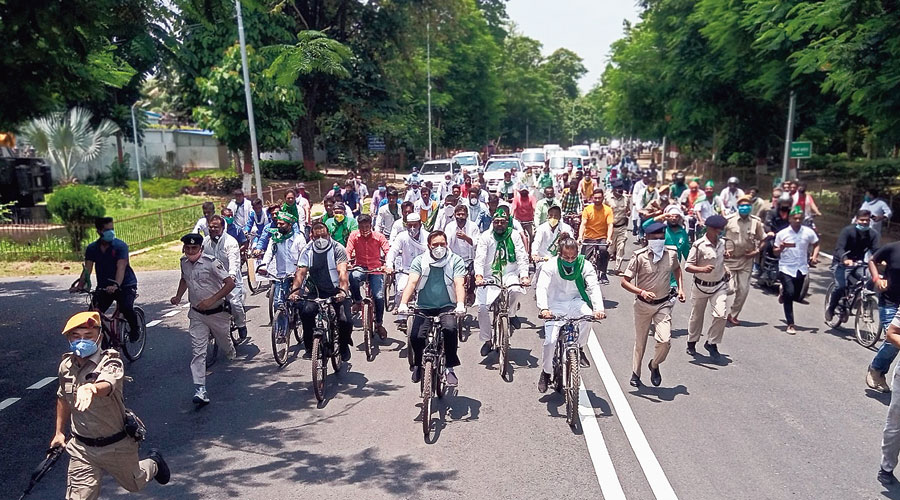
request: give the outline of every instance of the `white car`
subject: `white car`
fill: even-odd
[[[493,156],[485,163],[484,170],[484,177],[487,184],[486,188],[492,193],[495,193],[503,180],[504,173],[515,167],[521,173],[524,168],[524,163],[513,155],[509,156]]]
[[[589,146],[583,145],[574,145],[569,147],[567,151],[575,153],[583,158],[586,157],[590,157],[590,150]]]
[[[530,148],[523,151],[520,158],[526,167],[537,168],[543,168],[545,159],[546,157],[542,148]]]
[[[568,152],[561,152],[550,158],[550,166],[551,174],[555,176],[559,175],[565,172],[565,168],[570,160],[573,164],[573,168],[577,169],[584,166],[581,157]]]
[[[435,188],[443,181],[445,174],[450,173],[452,178],[461,171],[461,165],[454,159],[439,159],[425,162],[419,170],[420,177],[422,185],[430,180]]]
[[[480,155],[476,152],[462,152],[453,156],[452,159],[458,162],[458,164],[468,172],[472,174],[482,171],[482,167]]]
[[[545,158],[554,156],[558,152],[562,151],[561,145],[555,144],[548,144],[543,146],[543,151],[545,155]]]

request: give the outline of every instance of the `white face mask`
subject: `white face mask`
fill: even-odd
[[[317,238],[313,241],[314,249],[320,252],[325,251],[330,245],[330,239],[326,237],[324,238]]]
[[[442,260],[447,254],[447,248],[444,246],[437,246],[432,248],[430,252],[431,256],[434,260]]]
[[[662,257],[665,246],[665,239],[653,239],[648,241],[648,246],[651,250],[654,255],[654,262],[659,261]]]
[[[408,227],[407,230],[409,234],[412,238],[417,239],[419,235],[420,231],[420,227]]]

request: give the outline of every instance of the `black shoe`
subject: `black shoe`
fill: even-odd
[[[520,329],[521,327],[521,318],[518,316],[512,316],[509,318],[510,326],[514,329]]]
[[[704,347],[709,353],[710,357],[716,362],[720,357],[720,353],[719,353],[716,345],[705,342]]]
[[[152,459],[157,465],[158,469],[154,478],[159,484],[164,485],[168,483],[170,479],[170,470],[159,451],[155,449],[151,449],[147,458]]]
[[[312,354],[311,349],[309,350],[304,350],[304,352],[302,355],[302,359],[307,360],[311,360],[312,358]]]
[[[412,370],[411,379],[413,383],[419,383],[421,379],[421,368],[419,367],[413,367]]]
[[[583,368],[590,368],[591,366],[590,362],[582,349],[579,350],[580,354],[580,367]]]
[[[341,359],[344,363],[345,362],[349,361],[351,357],[351,351],[349,346],[345,345],[340,347],[340,353]]]
[[[542,371],[538,383],[538,390],[541,394],[546,393],[550,379],[550,375]]]
[[[629,383],[632,387],[638,388],[642,386],[642,384],[640,380],[640,377],[634,373],[633,372],[630,380]]]
[[[897,480],[892,471],[886,471],[880,467],[877,477],[878,481],[883,485],[887,486],[895,484]]]
[[[480,352],[481,356],[485,357],[489,355],[493,350],[492,342],[490,341],[486,341],[481,348]]]
[[[696,342],[687,342],[687,345],[686,352],[688,355],[695,356],[697,355],[696,348]]]
[[[246,339],[248,335],[248,331],[246,326],[242,326],[244,327],[238,327],[237,330],[239,337],[241,340]]]
[[[834,311],[832,310],[826,310],[825,315],[825,322],[830,326],[833,321],[834,317]]]
[[[606,273],[603,274],[602,273],[598,280],[601,285],[608,285],[610,282]]]
[[[128,337],[130,342],[136,342],[139,340],[140,336],[140,332],[138,329],[130,328]]]
[[[661,383],[662,379],[660,371],[658,366],[655,368],[652,367],[652,360],[648,362],[648,367],[651,372],[650,380],[653,385],[658,387]]]

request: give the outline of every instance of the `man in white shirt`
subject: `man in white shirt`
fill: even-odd
[[[202,206],[203,217],[199,218],[192,232],[204,236],[204,237],[209,235],[208,219],[215,214],[215,204],[212,202],[204,202]]]
[[[217,259],[225,268],[228,273],[235,280],[235,286],[229,294],[227,299],[231,307],[231,314],[241,338],[246,338],[247,334],[245,312],[243,306],[243,295],[240,250],[237,240],[225,232],[225,223],[224,218],[218,215],[212,215],[209,220],[209,235],[203,239],[203,253]]]
[[[557,204],[548,209],[548,220],[537,227],[533,244],[532,243],[531,254],[536,268],[535,275],[539,277],[541,268],[545,262],[550,260],[558,254],[558,246],[561,240],[567,235],[571,238],[577,237],[577,234],[571,226],[561,221],[561,209]]]
[[[735,177],[730,177],[727,181],[727,185],[721,192],[719,198],[721,201],[724,211],[721,215],[726,215],[734,213],[737,211],[738,200],[745,195],[742,189],[738,188],[739,180]]]
[[[307,243],[305,236],[301,233],[294,231],[294,224],[296,220],[292,214],[285,211],[280,211],[275,219],[278,233],[274,234],[259,265],[259,273],[281,281],[273,281],[273,310],[277,310],[290,292],[300,253],[303,248]]]
[[[437,192],[438,202],[444,201],[447,195],[451,194],[453,184],[454,184],[451,178],[451,174],[449,172],[444,174],[444,180],[438,185]]]
[[[417,181],[411,181],[409,186],[404,198],[404,201],[416,202],[417,200],[421,199],[419,184]]]
[[[391,275],[395,270],[400,271],[395,276],[396,304],[400,303],[401,296],[407,284],[409,269],[413,259],[427,251],[427,241],[428,233],[424,228],[419,214],[414,211],[405,216],[405,230],[397,233],[389,243],[390,249],[385,260],[385,273]],[[406,322],[406,315],[397,314],[397,322]]]
[[[361,176],[357,175],[355,181],[356,190],[358,194],[360,203],[370,194],[366,185],[363,180]]]
[[[779,279],[781,283],[781,288],[779,294],[779,302],[783,304],[787,328],[786,332],[792,335],[796,333],[793,310],[793,302],[801,299],[799,295],[809,270],[809,266],[818,264],[819,242],[818,236],[812,229],[802,224],[804,216],[802,207],[796,205],[790,212],[790,225],[776,234],[774,242],[774,254],[779,257]]]
[[[491,228],[483,233],[477,242],[474,268],[476,285],[483,283],[486,277],[502,281],[502,285],[509,286],[520,284],[527,287],[530,283],[528,260],[528,254],[520,232],[514,229],[509,211],[498,208],[495,213]],[[491,286],[477,288],[476,301],[478,306],[479,338],[484,343],[481,349],[481,356],[488,356],[493,350],[491,321],[489,308],[499,295],[500,289]],[[520,319],[516,316],[519,299],[526,293],[520,285],[509,290],[508,306],[510,317],[510,327],[514,329],[520,327]]]
[[[866,191],[863,202],[860,207],[860,210],[868,210],[871,214],[871,219],[870,227],[882,235],[883,224],[884,220],[890,219],[892,215],[892,211],[889,205],[882,199],[878,196],[878,192],[874,189],[870,189]]]
[[[571,238],[566,238],[561,242],[559,255],[553,258],[542,268],[538,276],[536,295],[541,318],[548,319],[552,317],[566,318],[592,314],[595,319],[602,319],[606,316],[600,287],[594,265],[579,254],[577,242]],[[542,370],[538,384],[538,390],[542,393],[546,392],[553,370],[553,358],[560,328],[565,321],[546,321],[541,364]],[[588,322],[580,322],[577,342],[580,348],[580,366],[590,367],[582,348],[588,343],[592,325]]]
[[[242,189],[237,189],[233,192],[234,198],[227,204],[227,208],[232,210],[235,224],[239,230],[243,230],[246,226],[249,215],[253,209],[251,201],[246,198]]]
[[[377,209],[375,220],[375,230],[381,233],[387,238],[391,238],[394,222],[401,219],[400,206],[398,203],[398,193],[395,187],[391,187],[386,190],[387,203]]]
[[[406,220],[409,215],[414,212],[414,204],[411,202],[403,202],[400,206],[400,217],[396,219],[391,227],[389,239],[389,243],[392,247],[396,239],[402,234],[406,232]]]
[[[454,208],[454,220],[446,225],[443,230],[446,234],[448,247],[453,253],[461,257],[466,265],[468,275],[471,277],[470,286],[466,291],[466,303],[471,305],[474,301],[474,260],[476,252],[476,245],[481,233],[476,223],[471,221],[468,216],[469,209],[466,205],[460,204]]]

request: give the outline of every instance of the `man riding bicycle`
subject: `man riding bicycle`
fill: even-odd
[[[608,284],[607,270],[609,258],[609,253],[607,247],[608,242],[612,240],[614,229],[614,214],[612,209],[604,203],[604,192],[598,188],[592,192],[592,205],[586,206],[582,213],[578,239],[583,242],[582,252],[591,263],[596,262],[599,275],[599,283]]]
[[[835,309],[840,299],[846,292],[848,274],[852,271],[852,267],[855,263],[863,261],[868,252],[874,252],[879,248],[880,237],[879,233],[870,229],[871,213],[867,210],[858,210],[855,223],[845,227],[839,235],[835,249],[831,268],[835,285],[826,310],[825,318],[827,322],[832,322]]]
[[[467,270],[467,274],[470,278],[470,288],[466,290],[466,296],[474,300],[474,261],[476,249],[475,246],[477,241],[481,234],[476,223],[472,222],[468,217],[468,207],[460,203],[454,210],[454,214],[455,224],[450,223],[445,228],[448,247],[452,253],[462,258]]]
[[[395,264],[399,271],[407,272],[413,260],[418,256],[426,252],[427,244],[426,240],[428,232],[423,229],[420,215],[416,211],[406,215],[406,231],[400,232],[390,244],[390,249],[385,264],[387,274],[393,274]],[[396,303],[399,303],[402,292],[405,288],[408,276],[402,273],[395,278],[396,290]],[[405,322],[405,315],[398,314],[398,322]]]
[[[466,268],[462,258],[448,250],[446,235],[441,231],[436,231],[429,234],[427,239],[429,251],[416,257],[411,264],[409,278],[398,307],[398,313],[410,314],[408,304],[414,292],[418,293],[416,304],[419,313],[413,319],[410,341],[412,345],[414,360],[412,371],[412,381],[418,384],[422,375],[421,363],[431,321],[443,313],[454,311],[460,315],[465,313],[464,296],[465,298],[464,283]],[[452,368],[461,364],[458,355],[457,318],[445,317],[440,320],[447,366],[446,378],[448,386],[458,386],[458,379]],[[433,318],[427,322],[426,317]]]
[[[96,276],[99,293],[93,306],[105,313],[113,301],[117,302],[118,308],[129,325],[129,336],[131,341],[136,341],[140,334],[140,329],[134,309],[134,303],[137,293],[137,281],[136,276],[129,263],[129,249],[125,242],[115,237],[113,218],[103,217],[95,220],[95,225],[99,238],[85,248],[85,260],[82,274],[70,291],[80,291],[84,289],[92,270],[96,265]]]
[[[286,212],[280,212],[275,219],[277,227],[271,238],[271,243],[268,247],[260,263],[259,273],[280,280],[273,289],[273,310],[278,310],[285,298],[290,292],[293,279],[288,279],[295,274],[300,253],[307,243],[306,239],[303,234],[294,230],[295,218],[293,214]]]
[[[363,214],[358,219],[358,230],[353,231],[349,236],[346,249],[349,259],[359,266],[369,271],[381,268],[383,260],[389,254],[389,243],[382,233],[373,231],[371,215]],[[383,327],[384,305],[384,273],[365,273],[355,270],[350,272],[349,280],[351,293],[355,304],[359,304],[362,300],[360,289],[361,282],[365,279],[368,284],[370,292],[374,300],[375,329],[382,340],[387,339],[387,330]]]
[[[594,266],[582,255],[578,255],[578,244],[573,238],[564,238],[559,245],[559,255],[553,258],[543,266],[537,280],[537,306],[540,311],[540,317],[548,320],[555,315],[561,317],[572,317],[592,314],[597,319],[602,319],[606,316],[600,287]],[[538,390],[542,393],[546,392],[553,369],[553,357],[562,321],[546,321],[542,358],[542,371],[538,383]],[[583,368],[590,366],[583,350],[588,341],[591,330],[590,324],[582,321],[579,325],[578,343],[580,350],[580,363]]]

